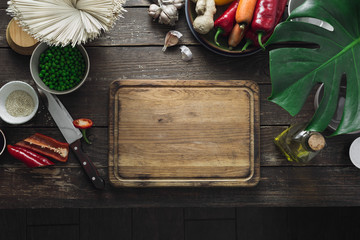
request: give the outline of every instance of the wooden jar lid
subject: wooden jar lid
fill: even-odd
[[[6,39],[10,47],[16,52],[23,55],[31,55],[33,51],[39,42],[24,31],[23,30],[18,24],[16,20],[12,19],[9,23],[6,30]]]

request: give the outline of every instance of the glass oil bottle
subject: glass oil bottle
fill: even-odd
[[[319,133],[305,130],[307,123],[299,123],[291,126],[274,139],[275,144],[279,147],[282,152],[286,157],[288,161],[294,162],[305,163],[309,161],[315,157],[326,145],[325,138]]]

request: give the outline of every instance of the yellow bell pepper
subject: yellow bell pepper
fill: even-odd
[[[235,0],[215,0],[215,5],[218,6],[222,6],[230,3],[234,1]]]

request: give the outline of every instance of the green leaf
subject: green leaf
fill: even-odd
[[[306,0],[302,5],[294,10],[286,21],[277,26],[272,36],[266,44],[272,44],[296,42],[303,44],[281,45],[277,48],[270,50],[270,72],[272,84],[272,94],[268,99],[286,109],[293,117],[300,111],[313,87],[324,82],[324,95],[317,110],[307,127],[308,130],[321,132],[327,127],[335,112],[337,104],[341,80],[346,75],[346,100],[342,120],[333,135],[343,134],[359,130],[360,126],[360,21],[360,0]],[[316,18],[333,26],[333,32],[313,24],[292,20],[305,17]],[[310,43],[313,47],[305,47]]]

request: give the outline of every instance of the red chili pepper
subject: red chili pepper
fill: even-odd
[[[23,147],[35,152],[46,156],[62,162],[66,162],[68,158],[69,150],[69,144],[67,143],[60,142],[52,138],[39,133],[37,133],[15,144],[17,146]]]
[[[49,160],[45,157],[40,155],[25,148],[19,147],[17,146],[7,145],[7,148],[10,155],[26,164],[27,166],[31,168],[36,167],[41,167],[53,165],[55,164]]]
[[[258,41],[260,45],[264,50],[265,48],[263,45],[261,40],[262,36],[269,32],[275,27],[277,10],[278,0],[259,0],[256,5],[253,20],[251,26],[252,29],[257,33],[259,41]]]
[[[282,19],[288,0],[278,0],[278,4],[276,16],[276,24],[278,24]]]
[[[73,121],[73,123],[75,127],[80,129],[82,133],[84,139],[88,144],[92,144],[88,139],[86,135],[86,129],[87,129],[93,126],[93,124],[92,120],[84,118],[80,118]]]
[[[232,3],[222,15],[218,18],[216,20],[214,23],[214,28],[216,29],[216,33],[214,39],[215,44],[219,46],[221,45],[218,42],[218,36],[220,35],[225,36],[229,35],[233,28],[235,20],[235,16],[238,4],[239,4],[239,0],[236,0],[232,2]]]
[[[79,118],[81,119],[77,119],[73,121],[73,123],[76,128],[83,129],[87,129],[93,126],[93,124],[92,120],[84,118]]]
[[[272,34],[276,26],[282,19],[286,5],[287,5],[288,0],[278,0],[278,2],[276,12],[275,24],[273,28],[264,35],[260,37],[258,35],[256,32],[256,28],[254,31],[254,28],[250,28],[248,32],[247,30],[245,37],[248,40],[242,49],[242,51],[247,49],[248,46],[252,44],[255,46],[260,46],[259,40],[259,38],[261,43],[264,42],[268,41],[267,40]]]

